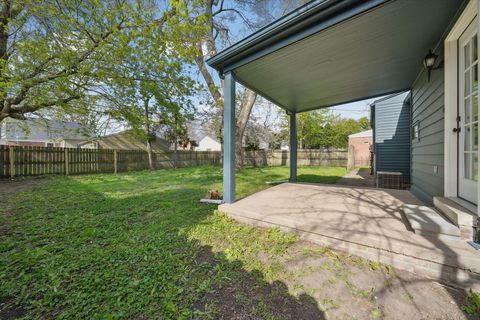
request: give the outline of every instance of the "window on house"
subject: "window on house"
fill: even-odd
[[[54,146],[54,143],[46,143],[46,147],[51,148],[55,147]]]
[[[412,127],[412,140],[418,142],[419,140],[419,123],[418,121],[414,123]]]

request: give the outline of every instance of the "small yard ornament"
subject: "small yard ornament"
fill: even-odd
[[[218,190],[216,189],[212,189],[208,190],[208,196],[207,196],[209,199],[218,200],[220,199],[220,194]]]
[[[201,203],[220,204],[222,203],[222,200],[219,192],[218,189],[209,189],[207,193],[207,194],[206,198],[200,200]]]

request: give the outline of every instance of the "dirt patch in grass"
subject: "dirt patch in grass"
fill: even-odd
[[[35,177],[33,178],[21,178],[13,180],[0,180],[0,196],[3,201],[1,201],[2,208],[0,208],[0,215],[6,216],[13,215],[16,211],[16,201],[7,201],[11,198],[15,198],[19,193],[24,192],[28,192],[36,189],[43,185],[48,179],[44,177]],[[0,224],[0,234],[5,236],[11,234],[12,231],[8,224]],[[4,319],[1,316],[0,319]]]
[[[21,318],[25,316],[27,312],[24,308],[20,306],[16,306],[12,303],[12,299],[0,299],[0,319],[6,320],[17,319]]]
[[[250,273],[242,272],[224,286],[215,288],[215,293],[208,296],[207,300],[215,304],[216,314],[216,319],[232,319],[236,320],[245,319],[318,319],[325,319],[325,315],[323,311],[319,309],[316,301],[310,296],[306,294],[301,294],[297,296],[292,295],[284,282],[280,281],[276,281],[269,283],[262,281],[262,275],[256,272]]]
[[[0,180],[0,194],[9,194],[21,192],[26,192],[31,191],[39,187],[45,183],[50,178],[46,177],[29,177],[27,178],[19,178],[12,180],[8,179],[4,179]]]
[[[219,301],[217,305],[218,315],[218,319],[321,319],[325,319],[324,313],[319,309],[315,300],[306,294],[302,294],[296,299],[289,294],[287,286],[283,282],[277,281],[267,285],[259,285],[254,279],[241,279],[240,281],[236,281],[229,286],[217,291],[217,295],[213,298]]]
[[[284,278],[290,289],[295,291],[299,294],[305,293],[314,298],[329,319],[475,319],[461,310],[461,303],[468,301],[466,292],[448,287],[405,271],[395,269],[391,267],[380,263],[341,253],[305,242],[296,242],[284,256],[284,264],[287,270]]]

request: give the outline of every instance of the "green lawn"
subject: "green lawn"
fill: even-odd
[[[0,210],[0,318],[78,318],[115,319],[120,318],[197,319],[222,317],[227,318],[232,310],[249,318],[300,317],[310,312],[315,317],[315,304],[306,296],[292,295],[281,281],[282,268],[276,259],[297,240],[292,236],[283,234],[274,229],[264,230],[237,224],[214,210],[217,206],[201,204],[197,201],[206,195],[208,188],[221,188],[221,170],[217,166],[180,169],[136,172],[115,175],[111,174],[67,177],[61,176],[44,179],[24,179],[24,186],[12,191],[11,182],[0,182],[2,203]],[[279,180],[288,178],[288,167],[246,169],[237,174],[237,196],[241,197],[266,188],[265,181]],[[299,167],[299,180],[311,182],[334,182],[345,173],[345,168]]]

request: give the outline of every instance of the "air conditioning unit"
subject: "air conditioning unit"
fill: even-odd
[[[404,190],[409,188],[410,184],[409,178],[405,176],[400,172],[378,171],[376,173],[376,187],[379,188],[400,189]]]

